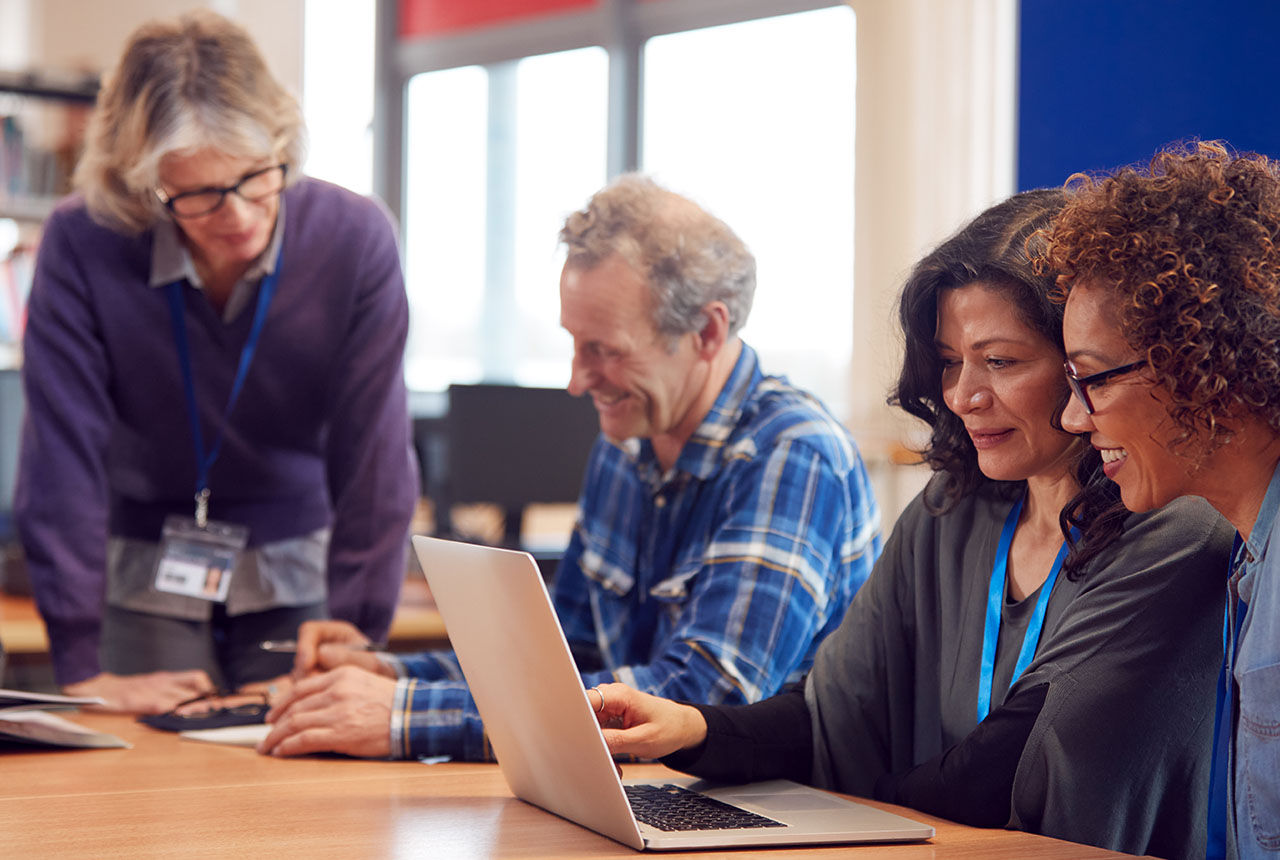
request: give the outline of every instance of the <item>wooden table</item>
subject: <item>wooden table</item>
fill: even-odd
[[[396,651],[413,651],[439,647],[447,647],[448,641],[444,624],[422,576],[418,574],[405,580],[388,637],[389,647]],[[21,597],[0,593],[0,641],[10,657],[30,655],[46,659],[49,647],[45,627],[31,597]]]
[[[327,756],[282,760],[259,756],[252,749],[198,743],[147,728],[122,715],[68,714],[76,722],[118,735],[134,744],[132,749],[15,752],[0,753],[0,854],[6,857],[75,858],[227,857],[304,858],[443,858],[466,857],[562,858],[638,857],[632,850],[511,797],[496,765],[365,761]],[[923,858],[1100,858],[1124,855],[1019,832],[971,828],[886,804],[872,803],[933,824],[938,835],[921,844],[771,850],[769,856],[884,858],[911,860]],[[627,765],[626,776],[660,779],[667,770],[658,765]],[[679,852],[675,857],[745,857],[744,851],[712,853]]]

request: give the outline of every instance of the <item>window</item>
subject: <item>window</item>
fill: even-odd
[[[809,11],[775,14],[807,6],[804,2],[671,0],[556,3],[549,15],[503,22],[487,12],[472,23],[419,21],[445,7],[400,0],[400,24],[409,33],[430,32],[430,38],[408,36],[386,62],[404,82],[403,187],[383,191],[402,217],[405,262],[412,317],[405,373],[411,390],[441,390],[452,382],[489,381],[558,386],[568,379],[571,344],[558,325],[559,226],[616,172],[635,166],[699,202],[739,232],[758,257],[759,289],[743,336],[761,352],[765,367],[816,391],[840,414],[847,401],[853,324],[854,13],[847,5],[813,2]],[[367,191],[368,99],[360,51],[352,52],[353,32],[372,44],[372,15],[338,0],[307,0],[307,57],[307,91],[325,94],[306,103],[313,138],[310,172]],[[344,51],[312,50],[321,38],[337,38]],[[326,110],[347,127],[341,134],[318,116]],[[628,91],[642,93],[642,104],[622,103]],[[625,69],[641,69],[640,80],[626,81]],[[632,165],[618,155],[639,153]]]
[[[475,66],[416,75],[408,85],[406,142],[405,261],[413,317],[406,367],[408,385],[414,390],[440,390],[452,382],[506,382],[550,386],[566,385],[571,345],[558,324],[558,259],[555,239],[563,218],[605,182],[607,55],[602,48],[583,48],[483,67]]]
[[[304,18],[303,111],[308,130],[308,157],[304,169],[309,175],[342,185],[362,194],[371,193],[373,154],[372,124],[374,91],[374,46],[375,0],[306,0]]]
[[[669,188],[685,193],[725,220],[742,237],[757,258],[758,288],[743,337],[760,352],[766,372],[784,373],[795,382],[820,394],[839,416],[846,406],[853,327],[854,16],[849,8],[838,7],[659,36],[648,41],[644,51],[642,167]]]
[[[408,384],[414,390],[441,390],[453,381],[473,381],[480,377],[480,336],[485,286],[485,184],[487,76],[483,68],[474,66],[416,76],[409,84],[407,99],[412,108],[407,113],[404,254],[411,312],[410,337],[405,361]]]

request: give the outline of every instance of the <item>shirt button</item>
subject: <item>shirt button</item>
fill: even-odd
[[[666,497],[660,495],[655,498],[654,503],[656,507],[660,508],[664,508],[667,502]]]

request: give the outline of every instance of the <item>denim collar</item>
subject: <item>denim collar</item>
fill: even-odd
[[[1274,471],[1257,517],[1251,530],[1249,539],[1245,541],[1242,549],[1247,549],[1249,562],[1257,562],[1264,558],[1269,542],[1277,514],[1280,513],[1280,464],[1277,465]]]

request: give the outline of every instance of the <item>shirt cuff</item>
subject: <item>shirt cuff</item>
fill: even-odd
[[[101,672],[99,661],[99,647],[101,631],[100,621],[70,622],[46,619],[45,624],[49,639],[56,684],[64,686],[93,678]]]
[[[403,661],[397,656],[383,652],[377,652],[375,655],[379,661],[393,672],[397,678],[402,679],[407,678],[407,672]]]
[[[414,690],[417,684],[417,680],[400,678],[396,683],[393,700],[389,730],[390,734],[389,743],[390,759],[403,759],[410,758],[408,725]]]

